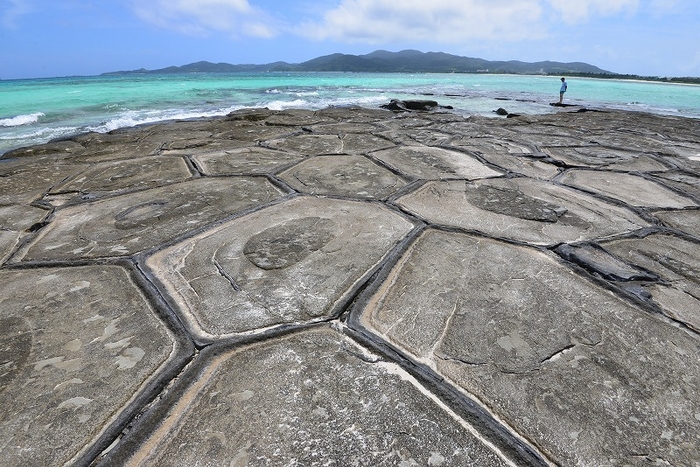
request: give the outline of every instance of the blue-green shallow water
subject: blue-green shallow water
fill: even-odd
[[[88,131],[106,132],[118,128],[165,120],[224,115],[236,109],[251,107],[320,109],[325,107],[354,105],[376,107],[394,98],[429,98],[453,107],[458,114],[495,116],[494,110],[501,106],[512,113],[535,114],[557,112],[549,103],[558,100],[559,77],[508,75],[364,73],[275,73],[203,74],[106,76],[0,81],[0,154],[14,148],[45,142],[51,139]],[[570,78],[565,102],[593,108],[613,108],[700,118],[700,86],[628,81]]]

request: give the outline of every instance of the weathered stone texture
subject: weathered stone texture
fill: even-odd
[[[490,168],[476,159],[466,154],[440,148],[424,146],[405,146],[397,148],[385,150],[373,153],[372,156],[380,160],[397,171],[413,178],[420,179],[432,179],[459,178],[472,180],[482,178],[500,176],[500,172]]]
[[[135,159],[131,159],[114,162],[105,162],[96,164],[53,187],[50,192],[51,194],[76,192],[79,197],[92,199],[171,184],[183,181],[193,176],[183,158],[156,156]]]
[[[632,206],[663,208],[678,208],[694,207],[698,205],[687,197],[678,194],[654,182],[635,175],[612,172],[608,172],[581,170],[569,170],[559,179],[561,183],[584,190],[612,198],[619,199]]]
[[[339,311],[337,307],[411,230],[414,224],[381,205],[304,197],[299,197],[237,219],[156,254],[148,260],[148,266],[164,284],[167,294],[173,298],[195,331],[206,337],[244,332],[286,323],[301,322],[326,318]]]
[[[192,157],[202,169],[203,173],[209,175],[231,175],[272,173],[278,169],[303,160],[304,156],[296,154],[256,147],[241,148],[196,155]]]
[[[648,236],[642,239],[634,238],[605,243],[604,248],[632,264],[646,269],[660,276],[665,284],[655,284],[647,289],[652,295],[652,300],[658,304],[666,314],[700,332],[700,243],[673,236],[656,234]]]
[[[193,231],[246,209],[265,204],[283,195],[280,191],[263,178],[199,178],[191,181],[58,210],[49,225],[41,231],[39,236],[24,255],[23,260],[65,260],[129,255],[151,248],[175,238],[188,231]]]
[[[135,394],[175,353],[175,338],[156,317],[152,308],[123,269],[112,266],[87,266],[83,267],[0,271],[0,356],[3,370],[0,376],[0,404],[3,413],[0,425],[0,457],[3,465],[60,465],[66,463],[90,444],[133,398]]]
[[[700,239],[700,210],[685,210],[683,211],[675,211],[659,212],[655,213],[655,216],[663,221],[667,225],[682,231],[699,239]]]
[[[697,420],[700,415],[700,400],[690,395],[700,381],[699,344],[697,338],[632,306],[573,273],[545,253],[474,236],[428,231],[411,247],[370,300],[363,317],[364,324],[479,399],[505,421],[533,441],[559,465],[611,465],[636,464],[640,458],[664,460],[674,465],[690,465],[697,460]],[[433,273],[437,267],[443,272],[438,278]]]
[[[319,195],[333,195],[364,199],[371,199],[384,200],[406,185],[405,181],[390,171],[374,163],[362,156],[318,156],[306,160],[278,175],[293,188],[303,193]]]
[[[415,192],[400,198],[397,202],[409,211],[434,223],[478,231],[494,236],[542,245],[594,239],[635,230],[647,226],[646,222],[628,210],[605,203],[590,196],[549,183],[522,178],[509,179],[494,179],[471,182],[454,181],[446,182],[430,182]]]
[[[223,117],[169,122],[77,136],[7,153],[0,160],[0,465],[338,465],[517,466],[700,465],[700,293],[700,154],[700,120],[564,107],[556,114],[502,118],[468,117],[446,112],[392,112],[377,109],[330,108],[321,110],[242,109]]]
[[[221,355],[199,371],[196,380],[162,423],[153,442],[134,454],[131,460],[136,465],[197,465],[204,460],[220,465],[223,460],[234,465],[347,465],[370,466],[409,465],[455,465],[506,466],[506,462],[462,427],[459,421],[445,414],[440,406],[425,396],[412,378],[397,366],[368,353],[349,340],[327,329],[320,329],[287,337],[276,342],[248,347]]]

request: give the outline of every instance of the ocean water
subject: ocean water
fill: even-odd
[[[432,99],[443,105],[451,105],[458,114],[495,116],[494,110],[501,107],[512,113],[537,114],[557,112],[549,103],[558,101],[559,77],[508,75],[368,73],[257,73],[211,74],[195,74],[74,77],[0,81],[0,154],[12,149],[88,131],[106,132],[114,129],[165,120],[224,115],[234,110],[249,107],[321,109],[330,106],[351,106],[376,107],[393,99]],[[612,108],[700,118],[700,86],[636,81],[568,78],[569,87],[565,102],[592,108]]]

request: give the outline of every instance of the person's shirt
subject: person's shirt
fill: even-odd
[[[566,92],[567,90],[567,83],[564,81],[561,86],[560,91],[562,93]]]

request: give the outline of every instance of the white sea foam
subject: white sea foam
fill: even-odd
[[[39,118],[45,116],[45,114],[40,112],[28,114],[5,119],[0,119],[0,127],[12,127],[16,126],[29,125],[38,122]]]
[[[281,110],[293,108],[307,108],[312,107],[308,101],[301,99],[298,99],[290,101],[283,101],[281,100],[271,101],[263,105],[271,110]]]
[[[181,120],[197,118],[223,116],[236,109],[233,107],[229,108],[213,110],[193,110],[171,109],[156,111],[130,111],[124,112],[114,118],[100,124],[87,127],[87,131],[103,132],[107,132],[121,128],[170,120]]]

